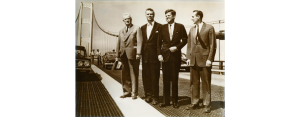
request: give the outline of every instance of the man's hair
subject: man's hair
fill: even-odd
[[[153,9],[151,8],[147,8],[146,11],[152,11],[153,13],[154,16],[155,14],[155,13]]]
[[[198,10],[194,10],[193,12],[196,12],[196,15],[199,15],[201,20],[203,19],[203,15],[202,11]]]
[[[132,19],[131,15],[128,13],[123,13],[123,19],[125,16],[129,16],[130,19]]]
[[[175,11],[172,9],[167,9],[165,12],[166,15],[168,12],[172,12],[171,13],[174,17],[176,15],[176,11]]]

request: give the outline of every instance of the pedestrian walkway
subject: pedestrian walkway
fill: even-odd
[[[121,98],[119,97],[123,94],[122,85],[104,72],[94,65],[92,65],[92,68],[94,72],[100,74],[102,77],[102,82],[109,93],[110,95],[116,103],[124,115],[126,117],[163,117],[165,116],[145,102],[145,101],[138,97],[135,101],[131,98]]]

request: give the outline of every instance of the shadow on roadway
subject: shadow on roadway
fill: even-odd
[[[93,72],[95,71],[90,71],[87,75],[77,74],[76,75],[76,82],[88,82],[97,81],[101,81],[102,78],[100,74]]]

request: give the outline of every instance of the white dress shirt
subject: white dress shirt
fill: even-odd
[[[147,39],[148,41],[151,34],[151,30],[152,31],[154,25],[154,21],[150,23],[147,23]]]
[[[171,30],[171,34],[170,34],[170,40],[172,40],[173,32],[174,32],[174,25],[175,25],[175,22],[173,22],[172,24],[168,24],[169,34]],[[170,26],[171,25],[171,27]],[[170,29],[171,28],[171,29]]]

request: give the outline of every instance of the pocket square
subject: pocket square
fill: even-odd
[[[155,32],[158,33],[158,31]]]
[[[176,33],[178,33],[177,31]]]

